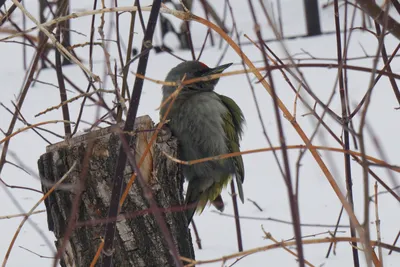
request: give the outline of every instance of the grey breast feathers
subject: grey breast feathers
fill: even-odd
[[[178,139],[180,144],[180,158],[183,160],[191,160],[224,154],[229,152],[226,142],[226,135],[223,128],[223,120],[222,115],[229,111],[221,101],[218,95],[213,92],[203,92],[195,94],[181,102],[179,101],[169,124],[174,134]],[[228,173],[232,173],[234,168],[233,163],[229,160],[222,160],[220,161],[210,161],[189,166],[183,166],[184,175],[190,181],[192,177],[205,177],[211,174],[215,177]]]

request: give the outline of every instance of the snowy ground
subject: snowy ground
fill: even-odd
[[[241,216],[269,217],[287,221],[291,220],[286,189],[275,160],[270,152],[244,155],[246,176],[244,185],[245,195],[258,203],[263,208],[262,213],[249,201],[239,205]],[[366,122],[375,132],[366,132],[367,154],[381,158],[371,137],[376,136],[380,142],[379,146],[390,163],[396,165],[400,148],[397,104],[388,79],[383,76],[374,90]],[[335,225],[341,205],[322,172],[308,152],[301,163],[299,203],[302,223]],[[212,259],[237,252],[235,225],[233,219],[218,215],[211,207],[195,218],[204,249],[196,251],[196,258],[200,260]],[[46,142],[29,130],[12,138],[9,149],[15,156],[9,154],[8,159],[13,162],[21,161],[29,170],[31,176],[7,163],[0,176],[6,183],[40,189],[40,183],[37,177],[37,159],[45,152]],[[48,245],[42,236],[53,242],[55,236],[47,230],[46,214],[42,213],[31,217],[18,237],[7,266],[51,266],[52,260],[39,257],[18,247],[24,247],[44,256],[53,256],[54,247]],[[243,110],[247,122],[241,150],[267,147],[248,82],[244,74],[221,79],[217,88],[218,92],[232,97]],[[12,109],[11,101],[15,101],[23,84],[25,72],[22,65],[22,47],[16,44],[0,42],[0,82],[0,101]],[[244,250],[271,244],[270,240],[264,240],[261,225],[279,241],[293,238],[293,229],[291,225],[268,221],[241,219]],[[48,107],[59,103],[58,89],[37,83],[29,92],[21,112],[30,123],[61,118],[61,111],[50,112],[38,118],[33,116]],[[303,68],[303,73],[312,90],[325,102],[335,90],[334,99],[330,107],[339,114],[341,109],[338,90],[335,86],[336,69]],[[314,56],[336,58],[336,40],[334,34],[317,37],[284,41],[284,45],[292,55],[306,50]],[[335,255],[325,258],[328,244],[304,246],[306,259],[316,266],[352,266],[350,244],[338,243]],[[0,187],[0,216],[28,211],[41,196],[35,192]],[[379,211],[382,225],[382,241],[391,244],[399,230],[400,220],[399,204],[390,194],[381,194]],[[235,266],[298,266],[295,258],[280,248],[242,258]],[[300,35],[305,33],[305,23],[303,19],[302,1],[282,0],[284,31],[285,35]],[[262,86],[253,81],[264,124],[275,146],[280,146],[271,98]],[[157,122],[159,118],[156,109],[161,99],[160,85],[146,81],[138,115],[148,114]],[[170,69],[180,62],[166,53],[158,54],[151,52],[146,76],[162,80]],[[364,56],[364,50],[370,55],[376,54],[377,40],[370,34],[355,30],[349,51],[349,57]],[[366,92],[371,74],[349,71],[348,78],[349,84],[350,104],[353,109]],[[247,1],[231,0],[239,30],[256,40]],[[331,152],[320,152],[341,189],[345,192],[343,154]],[[354,185],[355,213],[363,223],[363,181],[362,170],[357,163],[352,162]],[[0,220],[1,237],[0,246],[0,258],[3,258],[21,218]],[[292,113],[295,96],[278,71],[273,73],[278,94]],[[297,107],[297,121],[309,136],[313,133],[317,122],[313,116],[301,116],[309,111],[300,102]],[[208,45],[200,60],[213,67],[222,53],[222,49]],[[334,31],[333,7],[319,10],[324,31]],[[192,22],[192,35],[198,54],[206,32],[204,26]],[[313,143],[317,145],[339,147],[324,129],[320,129]],[[288,145],[302,144],[301,140],[288,121],[283,122]],[[71,28],[86,34],[90,31],[90,16],[71,21]],[[96,46],[94,57],[96,64],[93,72],[103,78],[104,68],[104,53]],[[86,81],[78,67],[65,67],[65,74],[82,86],[86,86]],[[259,50],[251,45],[244,45],[243,49],[247,56],[259,66],[263,66]],[[398,179],[399,175],[381,168],[372,168],[391,188],[399,184],[390,179],[391,175]],[[274,37],[256,0],[256,7],[264,38]],[[230,70],[241,70],[240,57],[229,49],[222,63],[235,62]],[[92,1],[72,1],[71,11],[77,12],[92,9]],[[389,256],[384,251],[384,266],[400,266],[400,255],[395,253]],[[333,227],[302,227],[302,235],[310,235],[333,230]],[[44,70],[37,79],[51,83],[58,84],[53,70]],[[0,108],[0,127],[5,131],[8,127],[12,115]],[[130,15],[121,15],[121,33],[126,41],[128,34]],[[292,149],[289,154],[292,176],[296,171],[295,166],[299,152]],[[96,107],[88,107],[84,114],[84,120],[91,122],[95,120]],[[349,64],[372,68],[372,59],[351,60]],[[336,135],[341,135],[341,127],[327,115],[326,121]],[[281,58],[286,57],[280,43],[272,41],[269,45]],[[389,54],[397,46],[398,40],[388,35],[386,45]],[[37,1],[24,1],[27,8],[32,14],[37,15]],[[226,214],[233,214],[232,205],[229,194],[225,191]],[[72,43],[87,42],[88,37],[72,33]],[[376,240],[375,219],[370,217],[371,239]],[[70,108],[72,118],[76,118],[80,105],[76,101]],[[205,16],[199,3],[195,0],[194,13],[200,16]],[[87,59],[87,48],[77,48],[80,59]],[[225,1],[210,1],[221,13]],[[45,126],[61,134],[63,129],[61,124]],[[394,59],[392,63],[393,72],[398,72],[400,68],[399,59]],[[189,51],[180,51],[176,54],[185,59],[192,58]],[[113,58],[117,57],[116,46],[110,42],[110,52]],[[119,0],[119,6],[131,6],[132,0]],[[22,17],[20,12],[16,12],[13,17],[14,21],[21,23]],[[134,47],[139,48],[142,34],[138,32]],[[167,44],[177,44],[173,36],[167,36]],[[349,236],[348,228],[342,228],[339,236]],[[160,44],[160,33],[156,32],[154,44]],[[44,134],[52,142],[61,141],[53,136]],[[347,225],[349,220],[345,215],[340,223]],[[34,50],[28,47],[28,58],[32,57]],[[111,90],[111,84],[109,80],[103,87]],[[359,117],[355,117],[354,122],[358,130]],[[207,266],[221,266],[220,262]],[[152,1],[141,1],[144,6]],[[75,92],[69,92],[69,97],[75,96]],[[134,63],[130,70],[137,70]],[[108,22],[115,17],[106,17]],[[45,209],[43,204],[37,209]],[[16,128],[23,127],[20,122]],[[373,182],[371,177],[371,196]],[[371,215],[375,211],[371,206]],[[227,267],[234,261],[228,261]]]

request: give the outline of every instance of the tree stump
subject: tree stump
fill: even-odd
[[[116,130],[118,126],[106,128],[73,138],[47,147],[47,152],[41,156],[38,162],[42,184],[43,192],[47,192],[51,186],[61,178],[76,163],[75,167],[60,187],[55,190],[45,201],[49,230],[54,232],[56,239],[55,246],[59,249],[64,239],[76,194],[76,188],[80,183],[80,179],[84,179],[84,188],[81,197],[77,216],[77,224],[70,237],[60,262],[62,266],[73,266],[84,267],[89,266],[98,248],[105,231],[103,219],[107,218],[117,157],[121,142]],[[149,206],[139,184],[135,181],[121,210],[122,218],[117,220],[116,237],[114,243],[115,251],[113,257],[114,266],[122,267],[127,266],[155,266],[174,266],[173,260],[166,243],[153,215],[148,212]],[[167,142],[154,144],[144,163],[140,169],[143,176],[152,190],[159,207],[167,210],[163,215],[180,255],[190,258],[194,258],[193,248],[186,218],[184,212],[169,209],[183,205],[183,179],[179,165],[166,158],[162,151],[176,157],[177,145],[176,139],[172,138]],[[136,119],[135,128],[135,133],[131,147],[138,162],[153,132],[148,130],[155,126],[148,115]],[[93,147],[87,170],[87,176],[82,178],[83,161],[89,146]],[[125,184],[130,178],[133,172],[128,163],[125,169]],[[100,258],[96,266],[100,266]]]

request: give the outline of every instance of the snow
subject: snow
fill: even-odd
[[[291,221],[291,217],[286,188],[276,162],[271,152],[243,155],[246,174],[244,186],[245,196],[257,202],[264,211],[259,211],[249,200],[239,204],[240,215],[269,218]],[[397,103],[387,77],[382,77],[374,89],[367,115],[367,124],[374,132],[365,130],[367,155],[379,158],[385,157],[390,164],[398,165],[397,159],[400,148]],[[324,175],[308,151],[301,162],[299,195],[300,217],[302,223],[335,225],[341,205]],[[19,247],[24,247],[44,256],[52,256],[55,250],[53,233],[48,231],[46,213],[30,216],[17,239],[8,262],[7,266],[51,266],[53,259],[44,259]],[[32,131],[26,131],[12,138],[9,149],[8,160],[19,164],[29,171],[30,175],[6,163],[0,177],[9,184],[30,187],[41,190],[37,172],[37,160],[45,151],[46,143]],[[238,252],[234,219],[216,214],[213,207],[208,207],[201,216],[194,217],[204,249],[199,250],[195,244],[197,260],[213,259]],[[241,147],[243,151],[252,149],[268,147],[258,116],[253,97],[245,75],[238,75],[220,79],[217,91],[234,99],[243,111],[247,122]],[[25,72],[22,63],[22,45],[0,42],[0,58],[4,61],[0,66],[0,102],[13,110],[11,101],[15,101],[24,83]],[[59,104],[59,93],[55,87],[37,83],[30,90],[21,111],[29,123],[33,123],[61,118],[61,110],[49,112],[37,118],[33,116],[51,106]],[[294,237],[292,225],[269,221],[241,219],[244,250],[272,244],[271,240],[265,240],[261,226],[279,241]],[[336,68],[302,68],[306,81],[317,96],[325,102],[334,94],[330,108],[341,115],[340,99],[336,82],[337,72]],[[317,57],[336,58],[336,38],[333,33],[316,37],[286,40],[282,42],[291,55],[306,51]],[[335,255],[325,258],[328,244],[304,245],[306,259],[316,266],[353,266],[350,244],[338,242]],[[40,199],[41,195],[32,191],[6,188],[0,185],[0,216],[26,212]],[[382,241],[391,245],[399,229],[400,221],[399,203],[389,194],[381,194],[379,198],[379,211],[382,224]],[[281,248],[244,257],[234,266],[298,266],[296,259]],[[305,34],[302,1],[282,0],[284,34],[288,36]],[[272,100],[261,84],[256,84],[251,74],[263,121],[274,146],[280,146]],[[138,116],[148,114],[156,123],[159,119],[157,108],[161,100],[160,85],[145,81]],[[146,75],[162,81],[169,70],[180,61],[166,53],[158,54],[151,52]],[[357,30],[353,32],[348,57],[364,56],[363,48],[370,55],[375,55],[378,45],[375,37],[368,33]],[[371,73],[348,71],[350,103],[352,109],[357,105],[368,89]],[[244,32],[256,41],[247,1],[231,0],[242,42],[248,42],[243,36]],[[345,195],[344,159],[342,153],[321,151],[319,152]],[[360,222],[364,221],[363,179],[362,168],[352,160],[355,212]],[[11,240],[22,218],[0,219],[1,238],[0,245],[0,258],[4,257]],[[295,95],[279,72],[275,71],[273,75],[277,93],[289,110],[293,113]],[[310,111],[298,101],[296,120],[309,137],[313,133],[318,122],[312,115],[302,116]],[[87,35],[71,34],[73,43],[88,42],[91,17],[87,16],[71,21],[71,28]],[[100,88],[111,89],[113,84],[105,77],[104,52],[97,45],[94,50],[94,72],[105,81]],[[208,43],[201,60],[211,66],[216,64],[223,50],[217,46],[211,47]],[[319,11],[324,32],[334,30],[334,15],[332,6]],[[86,88],[87,81],[77,66],[64,67],[64,73],[82,88]],[[281,114],[287,145],[303,144],[292,126]],[[192,22],[192,37],[198,54],[207,30],[203,25]],[[371,167],[391,188],[398,185],[399,174],[377,167]],[[313,141],[314,145],[340,147],[321,126]],[[256,8],[263,35],[266,39],[273,38],[273,34],[268,25],[257,1],[253,1]],[[245,45],[242,50],[259,67],[263,66],[259,50],[252,45]],[[229,70],[241,70],[240,58],[231,48],[221,63],[236,63]],[[71,1],[71,11],[76,12],[92,9],[92,1]],[[49,83],[58,84],[54,70],[47,69],[41,71],[38,79]],[[130,14],[122,14],[121,19],[121,35],[126,45],[129,28]],[[302,227],[302,236],[334,230],[334,227]],[[400,257],[397,252],[389,256],[384,250],[384,266],[399,266]],[[299,150],[289,150],[291,173],[295,178]],[[96,119],[97,107],[88,105],[84,112],[84,121],[92,122]],[[6,131],[12,116],[1,108],[0,128]],[[341,136],[341,126],[327,114],[325,120],[335,134]],[[388,34],[384,41],[389,55],[398,44],[398,40]],[[370,207],[371,215],[369,219],[371,239],[376,240],[374,209],[372,201]],[[287,57],[280,42],[269,42],[270,48],[282,58]],[[372,68],[374,61],[370,59],[348,61],[348,64]],[[79,58],[88,66],[88,47],[75,49]],[[110,31],[109,22],[116,19],[114,15],[106,15],[105,33],[115,39],[115,30]],[[231,199],[227,189],[223,194],[227,214],[233,214]],[[36,16],[38,12],[37,1],[23,1],[27,9]],[[118,56],[115,43],[109,42],[109,49],[113,65]],[[48,124],[44,128],[63,134],[63,124]],[[140,29],[136,27],[134,46],[139,49],[143,35]],[[76,101],[70,107],[72,121],[77,117],[80,103]],[[209,1],[220,14],[223,10],[225,1]],[[169,34],[165,42],[174,49],[178,47],[175,37]],[[205,16],[198,1],[194,1],[194,14]],[[185,59],[191,59],[190,51],[177,51],[176,54]],[[394,73],[400,69],[399,60],[395,58],[391,65]],[[20,12],[15,12],[12,19],[21,25],[22,17]],[[157,46],[161,44],[160,32],[156,31],[154,42]],[[300,92],[312,107],[315,102],[304,92]],[[348,228],[342,228],[338,236],[350,236]],[[119,0],[119,6],[129,6],[133,1]],[[78,94],[67,84],[69,98]],[[45,133],[46,138],[53,142],[61,141],[53,136]],[[358,132],[360,116],[354,118],[355,128]],[[346,215],[342,217],[341,224],[347,225],[349,221]],[[372,195],[374,179],[370,177],[370,195]],[[362,266],[366,266],[362,250],[360,252]],[[28,47],[28,60],[35,52]],[[135,71],[137,66],[135,61],[129,69]],[[167,16],[178,26],[179,20]],[[111,104],[112,96],[106,95],[107,102]],[[131,87],[134,81],[132,75],[128,80]],[[230,266],[235,260],[230,260],[223,266]],[[80,130],[86,129],[89,125],[81,124]],[[18,121],[15,130],[24,126]],[[141,1],[143,7],[152,1]],[[220,262],[206,266],[222,266]],[[374,144],[373,137],[378,139],[379,145]],[[217,44],[221,40],[214,34]],[[97,16],[96,31],[100,22]],[[383,68],[383,63],[379,62],[378,68]],[[317,113],[322,114],[321,108],[317,108]],[[149,13],[143,13],[146,21]],[[318,237],[329,237],[327,233]],[[12,27],[7,23],[2,27]],[[44,204],[37,209],[45,209]],[[279,150],[278,157],[281,161],[281,154]],[[357,15],[356,24],[360,22]]]

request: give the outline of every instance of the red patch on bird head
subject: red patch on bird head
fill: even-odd
[[[202,62],[199,61],[199,62],[203,67],[208,68],[209,68],[207,65]]]

